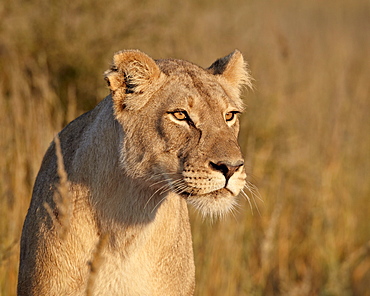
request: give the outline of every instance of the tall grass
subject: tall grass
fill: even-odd
[[[257,200],[252,212],[246,200],[241,198],[239,213],[215,223],[203,222],[196,212],[191,213],[196,264],[196,295],[370,295],[368,284],[370,280],[370,184],[369,180],[370,152],[370,3],[365,0],[348,1],[342,0],[314,1],[274,0],[188,1],[93,1],[5,0],[0,3],[0,277],[0,295],[15,295],[21,227],[29,204],[33,183],[48,144],[63,126],[78,115],[91,108],[108,93],[101,74],[108,68],[113,52],[126,48],[139,48],[155,58],[184,58],[206,67],[235,48],[242,51],[249,62],[255,81],[255,91],[244,94],[248,109],[242,120],[241,145],[247,160],[250,181],[258,186],[264,202]]]

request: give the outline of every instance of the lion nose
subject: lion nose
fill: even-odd
[[[242,160],[238,160],[237,162],[233,163],[228,162],[226,161],[222,161],[215,163],[211,161],[210,164],[211,167],[216,170],[222,172],[226,179],[227,182],[230,178],[239,168],[240,167],[244,165],[244,161]]]

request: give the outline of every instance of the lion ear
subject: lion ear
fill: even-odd
[[[247,67],[247,63],[245,62],[243,57],[240,51],[236,50],[230,54],[217,60],[206,70],[215,75],[219,75],[225,79],[231,86],[239,90],[244,86],[252,88],[252,79],[250,75]]]
[[[125,50],[115,54],[113,58],[113,63],[110,69],[105,72],[105,78],[112,93],[116,104],[120,104],[122,108],[128,107],[130,109],[134,109],[142,107],[150,97],[150,95],[156,87],[157,84],[162,73],[154,60],[144,53],[137,50]]]

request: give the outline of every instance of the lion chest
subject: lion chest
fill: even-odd
[[[146,225],[141,227],[140,232],[128,248],[118,244],[114,249],[107,249],[103,254],[103,264],[99,267],[94,286],[94,295],[189,295],[193,295],[195,271],[191,238],[187,209],[185,202],[178,197],[172,197],[172,200],[166,200],[159,209],[154,220]]]

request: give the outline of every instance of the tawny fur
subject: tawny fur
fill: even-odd
[[[207,70],[182,60],[154,60],[138,50],[128,50],[115,54],[112,67],[105,74],[111,93],[96,108],[74,120],[59,133],[60,144],[64,163],[64,170],[58,169],[55,140],[50,146],[44,157],[34,188],[31,203],[22,232],[18,290],[18,295],[129,295],[192,295],[195,287],[193,254],[188,212],[186,202],[193,204],[205,215],[218,216],[225,214],[235,205],[236,197],[245,184],[245,175],[242,157],[237,141],[239,127],[236,113],[242,112],[243,104],[239,97],[241,86],[250,84],[250,78],[241,53],[237,51],[217,61]],[[60,178],[67,188],[70,206],[64,207],[60,203],[62,192]],[[61,170],[67,173],[68,181],[61,179]],[[64,227],[63,236],[59,230]],[[63,222],[68,216],[68,223]]]

